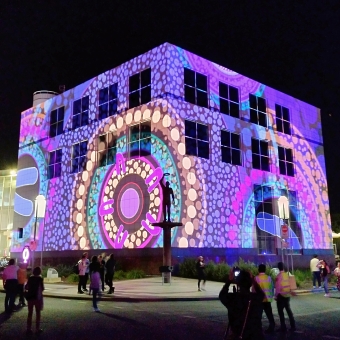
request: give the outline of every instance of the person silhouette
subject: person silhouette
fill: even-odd
[[[170,186],[170,184],[167,180],[165,185],[164,186],[163,180],[165,176],[163,173],[160,183],[162,189],[163,197],[162,205],[164,217],[164,221],[162,222],[166,222],[166,214],[168,217],[168,222],[170,222],[170,218],[171,200],[171,195],[172,197],[172,201],[174,204],[174,195],[173,190]]]

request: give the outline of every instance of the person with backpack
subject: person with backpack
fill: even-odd
[[[25,296],[28,302],[28,306],[27,329],[27,334],[32,334],[32,322],[33,310],[35,307],[36,315],[36,333],[38,334],[42,332],[42,329],[40,328],[41,316],[41,312],[43,309],[43,294],[44,286],[43,279],[41,275],[41,267],[35,267],[33,271],[33,275],[30,276],[25,287]]]

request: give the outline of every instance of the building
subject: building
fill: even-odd
[[[162,193],[159,182],[165,172],[175,195],[171,216],[172,221],[183,222],[183,228],[172,229],[173,257],[184,257],[202,254],[212,259],[226,259],[229,263],[240,257],[258,262],[269,262],[281,259],[282,249],[288,247],[298,263],[307,263],[314,252],[328,257],[333,254],[329,206],[320,113],[320,109],[168,43],[156,48],[59,95],[54,95],[22,113],[21,124],[12,252],[20,253],[36,234],[38,252],[43,250],[45,256],[70,256],[85,250],[108,251],[115,249],[116,256],[158,256],[162,252],[162,231],[150,224],[163,218],[161,205]],[[34,216],[34,200],[38,194],[46,196],[47,207],[44,219]],[[289,220],[280,220],[277,201],[280,196],[286,196],[289,206]],[[288,226],[289,239],[282,242],[280,229],[284,221]]]
[[[16,170],[0,170],[0,257],[10,256],[10,250],[11,240],[13,225],[13,217],[14,199],[16,183]]]

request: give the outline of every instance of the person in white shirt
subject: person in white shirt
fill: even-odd
[[[86,255],[82,255],[82,257],[80,261],[78,263],[79,275],[78,290],[78,294],[84,294],[82,287],[86,286],[86,276],[85,276],[87,268],[87,257]]]
[[[313,276],[313,288],[316,288],[316,280],[318,283],[318,287],[321,288],[321,276],[320,269],[318,266],[319,260],[317,255],[315,254],[313,258],[310,262],[310,269]]]

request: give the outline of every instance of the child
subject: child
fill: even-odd
[[[29,277],[28,281],[25,288],[25,295],[28,302],[28,306],[27,329],[27,334],[32,334],[32,320],[34,306],[36,311],[36,333],[40,333],[43,331],[40,327],[41,312],[43,309],[43,294],[44,286],[43,279],[41,275],[41,267],[35,267],[33,271],[33,275]]]

